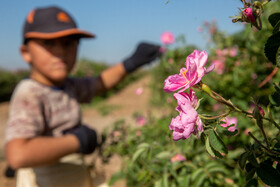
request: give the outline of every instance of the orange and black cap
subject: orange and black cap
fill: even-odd
[[[53,39],[73,35],[77,36],[80,38],[94,38],[95,35],[86,31],[79,29],[76,24],[73,18],[64,10],[58,7],[54,6],[49,6],[51,7],[39,8],[35,9],[30,12],[29,13],[26,19],[23,30],[23,40],[24,44],[28,39],[34,38],[47,39]]]

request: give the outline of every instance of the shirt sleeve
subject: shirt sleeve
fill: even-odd
[[[32,90],[25,86],[18,86],[13,95],[11,100],[9,118],[7,124],[5,136],[5,143],[13,139],[18,138],[31,138],[39,135],[43,133],[44,128],[43,109],[40,98],[37,94],[36,90]]]

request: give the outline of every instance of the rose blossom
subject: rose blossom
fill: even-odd
[[[231,57],[235,57],[236,56],[238,51],[237,47],[233,47],[229,49],[229,56]]]
[[[136,95],[141,95],[143,93],[143,89],[144,88],[140,87],[136,89]]]
[[[207,62],[208,58],[208,54],[204,51],[194,50],[194,52],[189,55],[186,59],[185,65],[186,67],[180,69],[180,73],[178,74],[172,75],[168,77],[167,78],[164,83],[164,90],[167,92],[172,92],[181,89],[179,92],[182,92],[196,84],[201,81],[201,79],[204,75],[208,73],[214,69],[214,65],[212,65],[206,69],[205,66]]]
[[[169,130],[173,130],[173,140],[178,141],[176,140],[182,139],[186,139],[190,137],[192,133],[193,134],[198,136],[198,131],[203,132],[203,124],[201,120],[198,115],[197,111],[195,109],[197,106],[197,99],[192,89],[190,89],[190,94],[184,92],[182,93],[176,93],[175,92],[174,97],[177,101],[178,105],[176,109],[179,113],[179,115],[175,118],[173,118],[169,126]]]
[[[138,116],[136,120],[137,121],[137,125],[141,127],[147,124],[147,122],[146,118],[142,116]]]
[[[171,32],[165,31],[167,32],[163,32],[161,36],[161,42],[166,45],[174,43],[175,39],[173,34]]]
[[[233,131],[237,130],[237,119],[236,117],[228,118],[230,117],[225,117],[225,118],[221,120],[226,123],[221,124],[222,127],[227,127],[231,125],[234,124],[234,126],[229,127],[228,130],[228,131],[235,132]]]
[[[141,136],[142,132],[139,130],[137,130],[136,133],[137,136]]]
[[[186,160],[185,156],[184,156],[180,154],[176,154],[176,155],[172,157],[170,161],[173,163],[173,162],[180,161],[185,161]]]
[[[212,63],[213,65],[214,63],[215,67],[214,71],[218,74],[220,75],[223,74],[224,70],[225,72],[225,63],[224,59],[220,60],[213,60]]]

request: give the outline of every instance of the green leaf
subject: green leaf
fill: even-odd
[[[269,99],[271,104],[275,106],[280,106],[280,90],[279,86],[275,83],[273,83],[273,85],[276,91],[271,95],[269,95]]]
[[[205,132],[202,132],[200,136],[200,138],[203,144],[207,143],[206,142],[207,134],[206,136]]]
[[[227,154],[228,152],[228,151],[224,143],[221,139],[216,133],[216,132],[212,130],[213,131],[209,131],[209,137],[210,145],[217,151],[221,153]]]
[[[254,178],[249,181],[248,182],[245,186],[246,187],[258,187],[258,182],[256,178]]]
[[[172,156],[170,152],[168,151],[163,151],[161,152],[156,155],[155,154],[155,158],[160,159],[167,159],[171,157]]]
[[[280,13],[273,13],[275,14],[271,14],[268,19],[268,20],[272,26],[273,27],[274,27],[279,23],[280,19]]]
[[[252,179],[254,177],[256,170],[256,168],[253,168],[253,169],[248,172],[247,171],[246,177],[247,182],[248,181]]]
[[[255,154],[252,152],[251,152],[248,157],[248,161],[255,167],[259,167],[259,163],[257,161]]]
[[[114,174],[113,175],[110,179],[109,182],[109,186],[111,186],[117,181],[125,178],[125,172],[124,174],[121,170],[120,172],[118,172]]]
[[[277,92],[275,92],[271,95],[269,95],[269,99],[271,104],[278,107],[279,105],[280,107],[280,94]]]
[[[280,171],[280,163],[278,162],[276,166],[276,169],[279,173]]]
[[[222,173],[226,173],[226,172],[225,168],[221,165],[217,163],[213,162],[211,162],[205,166],[206,170],[210,173],[215,173],[219,172]]]
[[[141,148],[139,149],[134,153],[132,158],[132,162],[136,162],[134,161],[147,149],[145,148]]]
[[[275,25],[273,30],[273,34],[276,34],[278,31],[279,33],[280,21],[278,21],[276,25]]]
[[[210,141],[208,137],[206,135],[205,145],[207,152],[213,157],[223,158],[223,156],[210,145]]]
[[[215,157],[215,155],[214,151],[211,146],[210,143],[209,138],[207,137],[205,142],[205,146],[208,153],[213,157]]]
[[[280,48],[277,49],[279,50],[277,50],[275,58],[276,58],[276,64],[279,68],[280,64]]]
[[[168,174],[165,170],[163,177],[163,186],[161,187],[168,187]]]
[[[204,173],[204,169],[203,168],[199,168],[194,171],[193,172],[191,175],[192,182],[193,181],[195,181],[198,177],[199,176],[203,173]]]
[[[198,176],[194,182],[194,186],[197,187],[203,186],[202,185],[203,183],[207,177],[206,173],[204,172],[202,173],[200,173],[202,174]]]
[[[168,187],[168,176],[167,172],[164,172],[163,177],[158,180],[154,183],[154,187]]]
[[[154,187],[162,187],[162,178],[161,178],[154,183]]]
[[[143,148],[148,148],[150,145],[147,143],[142,143],[137,146],[138,149]]]
[[[178,177],[177,182],[178,180],[178,183],[182,186],[189,186],[191,177],[190,175],[185,175],[187,176],[182,176]]]
[[[279,84],[273,83],[274,89],[275,87],[276,92],[280,93],[280,89]]]
[[[257,174],[265,184],[272,186],[280,186],[280,173],[274,168],[272,166],[265,163],[261,163],[259,168],[257,168]]]
[[[245,152],[241,154],[239,160],[239,165],[241,169],[244,169],[245,167],[246,161],[247,161],[250,154],[250,152]]]
[[[265,45],[264,49],[265,55],[268,59],[270,61],[275,65],[280,65],[276,63],[276,56],[278,49],[280,45],[280,32],[276,32],[278,33],[274,34],[268,38],[268,39]]]
[[[247,181],[251,180],[254,176],[256,171],[256,167],[254,167],[251,163],[247,163],[246,166],[246,179]]]

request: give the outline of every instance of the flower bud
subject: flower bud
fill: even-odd
[[[262,107],[258,106],[259,111],[262,117],[264,117],[265,113],[265,112]]]
[[[243,10],[243,14],[245,17],[246,21],[251,22],[249,23],[254,23],[255,21],[255,17],[254,17],[252,8],[247,8]]]
[[[201,86],[202,90],[207,93],[207,94],[212,95],[211,90],[209,86],[203,83]]]

